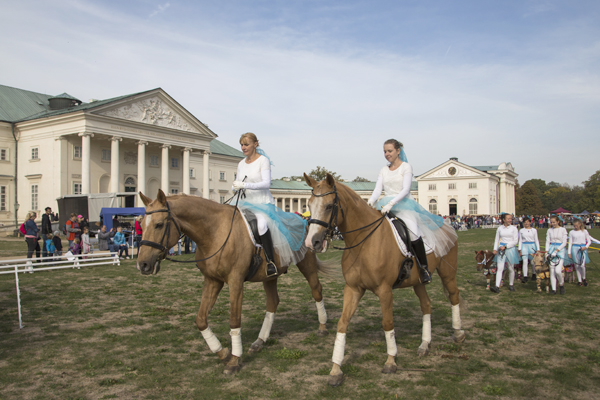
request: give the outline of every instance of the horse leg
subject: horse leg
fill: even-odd
[[[413,289],[420,301],[420,304],[423,315],[422,342],[418,349],[417,356],[425,356],[429,354],[429,346],[431,342],[431,308],[430,299],[427,293],[425,286],[421,284],[413,286]]]
[[[317,264],[318,262],[315,254],[312,252],[307,252],[305,258],[296,265],[307,281],[311,289],[312,295],[316,303],[317,313],[318,313],[319,327],[317,333],[318,336],[327,336],[329,333],[326,326],[327,320],[327,315],[322,294],[322,287],[318,277],[318,268]]]
[[[277,278],[272,280],[264,281],[263,285],[266,295],[266,313],[261,330],[257,339],[251,346],[248,352],[250,354],[258,352],[262,349],[264,344],[269,338],[275,313],[279,303],[279,298],[277,290]]]
[[[382,326],[385,335],[387,348],[387,359],[382,370],[382,373],[391,374],[397,372],[397,366],[395,360],[397,353],[397,346],[395,337],[395,333],[393,321],[393,295],[391,287],[381,287],[376,292],[376,294],[379,298],[382,311]]]
[[[353,288],[346,284],[344,290],[344,295],[342,316],[338,322],[337,331],[332,359],[333,363],[332,369],[330,372],[330,378],[328,382],[329,386],[340,386],[343,380],[343,373],[341,369],[341,365],[343,361],[345,348],[346,336],[347,328],[352,317],[358,306],[360,300],[365,293],[365,289],[361,288]]]
[[[495,280],[495,275],[492,276],[491,274],[487,276],[486,284],[487,282],[486,290],[490,290],[490,282],[493,276],[494,282]]]
[[[231,355],[228,348],[222,348],[221,344],[208,325],[207,317],[213,307],[224,284],[224,282],[205,277],[205,282],[203,288],[200,307],[196,317],[196,324],[212,352],[217,354],[220,360],[224,362],[228,361]]]
[[[443,257],[437,270],[442,280],[444,287],[448,293],[448,297],[451,303],[452,315],[452,326],[454,330],[454,336],[453,336],[455,343],[461,343],[465,340],[466,336],[464,332],[461,328],[460,307],[460,301],[459,290],[457,286],[456,275],[456,269],[457,263],[456,250],[455,250],[448,254],[452,256],[449,261],[447,259],[448,255]]]
[[[243,294],[243,279],[238,280],[230,280],[229,284],[230,296],[230,333],[232,344],[232,355],[224,370],[224,374],[236,374],[241,368],[240,359],[243,353],[241,330],[241,317]]]

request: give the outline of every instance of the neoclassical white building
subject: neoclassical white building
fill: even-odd
[[[217,135],[160,88],[110,99],[85,103],[66,94],[53,96],[0,85],[0,223],[14,225],[15,221],[22,222],[27,212],[36,211],[39,215],[47,205],[57,211],[56,198],[71,194],[130,192],[134,194],[141,190],[153,199],[160,187],[165,193],[185,193],[221,201],[232,195],[231,189],[238,163],[244,156],[241,152],[215,139]],[[123,206],[139,205],[139,196],[131,195]]]

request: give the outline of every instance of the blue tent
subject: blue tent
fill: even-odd
[[[101,210],[100,216],[103,220],[103,224],[107,226],[107,230],[111,230],[113,226],[113,218],[115,215],[122,216],[130,216],[145,215],[145,207],[112,208],[103,207]]]

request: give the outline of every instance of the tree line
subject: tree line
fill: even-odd
[[[340,176],[340,175],[321,166],[317,166],[316,168],[310,171],[307,175],[312,178],[318,181],[325,179],[327,174],[331,174],[336,181],[344,182],[347,181]],[[304,182],[304,175],[297,176],[283,177],[280,179],[289,179],[293,181],[300,179]],[[369,180],[362,177],[358,176],[350,182],[369,182]]]
[[[568,184],[562,184],[552,181],[548,183],[541,179],[531,179],[527,181],[521,186],[517,186],[515,191],[516,213],[528,215],[543,215],[561,207],[573,213],[579,213],[585,210],[592,212],[600,209],[600,170],[598,170],[580,185],[572,186]]]

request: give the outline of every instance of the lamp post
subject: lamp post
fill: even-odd
[[[20,205],[18,202],[14,204],[15,214],[15,229],[18,229],[18,212]],[[18,232],[17,235],[18,237]]]

